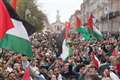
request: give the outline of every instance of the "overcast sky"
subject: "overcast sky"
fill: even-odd
[[[60,15],[61,17],[60,18],[62,22],[68,21],[70,17],[75,11],[75,10],[80,9],[80,4],[84,1],[82,0],[38,0],[38,3],[37,4],[41,7],[43,11],[47,16],[50,23],[54,22],[56,19],[57,10],[59,10]]]

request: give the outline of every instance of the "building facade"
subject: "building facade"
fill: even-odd
[[[62,32],[65,27],[65,24],[61,22],[60,18],[59,11],[57,11],[56,20],[54,23],[50,24],[50,30],[55,33],[61,33],[61,30]]]
[[[87,22],[88,18],[92,13],[96,19],[96,24],[97,26],[95,27],[99,28],[102,32],[120,32],[120,7],[119,3],[120,5],[120,0],[83,0],[83,4],[81,6],[81,18],[85,25]]]

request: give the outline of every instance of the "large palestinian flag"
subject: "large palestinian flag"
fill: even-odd
[[[19,17],[14,10],[8,3],[4,1],[4,2],[3,4],[2,0],[0,0],[0,6],[3,6],[6,10],[5,14],[7,13],[11,16],[9,17],[3,17],[6,19],[12,21],[13,26],[11,27],[13,28],[7,29],[6,30],[5,34],[3,34],[4,37],[0,39],[0,46],[1,48],[5,48],[13,51],[17,53],[20,53],[27,56],[31,57],[33,56],[32,51],[31,42],[30,44],[29,38],[28,36],[32,34],[34,31],[35,33],[35,30],[32,25],[21,19]],[[1,9],[0,11],[3,11],[1,7],[0,9]],[[4,25],[4,28],[5,28],[9,26],[9,25],[5,27]],[[2,26],[3,25],[0,25],[0,29]],[[3,24],[5,25],[7,24]],[[2,30],[1,31],[2,33]]]
[[[91,15],[88,20],[88,26],[87,24],[88,28],[88,31],[94,40],[95,37],[97,40],[101,40],[103,37],[102,32],[101,34],[100,30],[97,29],[95,25],[95,20],[94,22],[95,19],[93,15]]]
[[[86,40],[90,40],[90,35],[87,30],[86,30],[84,26],[82,26],[82,22],[80,18],[76,17],[76,26],[75,26],[78,33],[81,33],[85,41]]]

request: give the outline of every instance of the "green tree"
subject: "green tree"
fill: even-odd
[[[18,0],[17,7],[17,12],[21,18],[22,18],[26,20],[32,24],[33,25],[34,25],[37,31],[41,31],[44,27],[44,23],[42,22],[47,22],[48,23],[47,17],[46,16],[42,11],[38,9],[35,3],[35,0]]]

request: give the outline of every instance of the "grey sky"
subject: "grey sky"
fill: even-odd
[[[75,10],[80,9],[80,4],[84,1],[82,0],[38,0],[38,3],[36,4],[40,5],[40,6],[43,11],[47,16],[50,23],[54,22],[56,19],[56,12],[58,9],[61,17],[60,18],[62,22],[63,22],[67,21],[70,17],[75,11]]]

